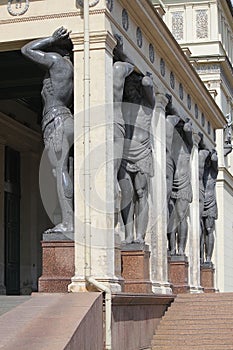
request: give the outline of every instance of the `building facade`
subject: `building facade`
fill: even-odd
[[[216,223],[216,247],[215,251],[216,281],[217,286],[220,291],[232,291],[233,286],[231,272],[233,243],[232,240],[232,231],[233,223],[232,219],[233,205],[232,197],[233,181],[233,168],[231,147],[226,140],[227,124],[232,124],[233,112],[233,81],[232,77],[233,69],[232,67],[233,57],[232,49],[233,45],[233,23],[232,18],[233,10],[231,1],[164,1],[160,2],[154,1],[158,4],[163,5],[163,18],[173,35],[183,50],[188,52],[188,56],[190,61],[215,101],[218,105],[226,118],[225,130],[218,130],[216,134],[216,141],[219,160],[219,171],[217,183],[218,213],[218,219]],[[232,134],[230,125],[230,136]]]
[[[148,0],[124,1],[101,1],[90,2],[89,14],[88,41],[84,38],[84,20],[82,2],[71,0],[55,2],[50,0],[2,2],[0,6],[0,59],[3,70],[0,86],[1,136],[1,231],[0,278],[1,292],[9,294],[27,294],[37,289],[37,281],[42,272],[41,242],[43,231],[51,225],[49,218],[55,223],[58,215],[56,201],[48,195],[41,204],[40,189],[47,184],[46,194],[52,187],[48,178],[39,178],[40,162],[43,151],[42,133],[40,128],[41,114],[41,101],[40,94],[43,75],[40,69],[22,57],[20,50],[27,42],[49,36],[61,25],[71,31],[70,35],[73,45],[74,85],[74,205],[75,228],[74,232],[75,252],[75,273],[69,286],[69,291],[84,291],[89,277],[117,292],[122,290],[122,282],[120,260],[120,241],[123,237],[121,225],[114,227],[114,178],[112,161],[114,156],[113,113],[113,51],[116,44],[116,35],[122,38],[124,51],[133,62],[137,70],[145,76],[148,72],[153,79],[156,102],[152,121],[153,155],[157,174],[151,179],[149,195],[149,223],[145,238],[150,250],[150,277],[153,293],[171,294],[171,285],[168,274],[167,249],[166,172],[166,126],[165,111],[168,100],[166,95],[172,96],[173,105],[183,119],[189,118],[193,124],[194,145],[191,156],[193,200],[190,206],[188,240],[186,253],[189,263],[189,284],[191,292],[201,292],[200,273],[200,247],[198,165],[198,133],[202,132],[207,146],[211,149],[221,141],[223,146],[223,129],[226,123],[225,115],[232,112],[232,77],[228,59],[223,58],[223,46],[227,48],[227,42],[221,46],[220,59],[209,66],[209,49],[200,62],[196,59],[206,40],[204,36],[201,47],[194,40],[194,49],[190,47],[193,57],[186,48],[190,39],[184,42],[183,50],[178,43],[185,31],[179,14],[174,17],[176,34],[172,35],[161,17],[161,6],[156,10]],[[225,280],[230,281],[231,234],[230,209],[226,203],[232,202],[232,175],[229,170],[232,154],[225,158],[221,146],[218,150],[221,167],[218,183],[218,203],[220,220],[216,226],[228,225],[228,233],[218,233],[215,246],[216,257],[214,261],[217,279],[216,287],[222,290],[230,290],[230,282],[221,281],[223,269]],[[218,35],[216,28],[213,24],[206,25],[206,6],[197,13],[201,27],[197,29],[197,36]],[[230,6],[220,5],[225,16],[231,17]],[[171,24],[173,17],[164,0],[164,8]],[[204,85],[198,74],[200,69],[205,76]],[[211,1],[211,11],[217,15],[217,9]],[[12,288],[11,277],[18,285]],[[223,244],[228,251],[223,255]],[[12,278],[14,265],[16,277]],[[215,49],[220,45],[213,43]],[[233,49],[228,44],[228,51]],[[88,56],[83,54],[88,50]],[[216,95],[214,100],[211,95]]]

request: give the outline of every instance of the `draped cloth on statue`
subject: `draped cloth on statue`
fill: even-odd
[[[69,108],[68,108],[64,106],[55,106],[57,107],[52,107],[48,112],[43,115],[42,123],[42,127],[43,137],[46,150],[50,146],[50,142],[52,141],[54,148],[55,152],[60,152],[62,148],[63,137],[64,131],[64,124],[67,119],[71,118],[73,122],[73,116]]]
[[[216,220],[218,215],[217,214],[217,206],[215,194],[212,195],[207,197],[204,201],[204,210],[202,215],[203,217],[207,217],[209,216],[215,219]]]
[[[127,171],[132,172],[139,172],[147,174],[151,177],[154,175],[153,162],[151,144],[150,140],[149,138],[141,142],[140,142],[133,140],[125,140],[123,155],[122,165]]]
[[[186,173],[181,176],[178,176],[173,179],[173,186],[172,191],[171,198],[175,199],[179,199],[186,200],[190,203],[192,202],[192,190],[190,178],[190,174],[188,173]]]

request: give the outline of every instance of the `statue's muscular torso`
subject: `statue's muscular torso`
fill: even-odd
[[[48,71],[47,71],[43,81],[43,87],[41,93],[44,104],[43,114],[46,114],[52,107],[56,107],[63,106],[67,107],[71,104],[72,100],[73,88],[73,66],[69,59],[65,58],[53,53],[54,62]]]

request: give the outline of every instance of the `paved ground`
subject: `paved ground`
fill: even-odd
[[[23,303],[31,298],[30,296],[10,296],[0,295],[0,316],[9,311],[15,307]]]

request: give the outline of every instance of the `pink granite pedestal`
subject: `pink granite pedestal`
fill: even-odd
[[[212,263],[203,263],[205,264],[201,265],[201,285],[204,289],[204,292],[207,293],[215,293],[214,282],[214,275],[215,271],[214,267]]]
[[[64,293],[68,291],[68,286],[71,282],[71,278],[73,277],[75,272],[74,263],[74,241],[68,239],[66,240],[59,240],[59,234],[51,236],[51,239],[55,238],[55,240],[49,240],[46,236],[46,240],[41,241],[42,247],[42,275],[39,280],[38,292],[59,293]],[[44,234],[42,238],[45,238]]]
[[[171,284],[172,290],[174,294],[185,293],[189,292],[190,288],[188,284],[188,260],[186,256],[181,256],[175,255],[168,258],[168,275],[169,281]]]
[[[144,244],[139,244],[133,243],[131,244],[127,244],[122,246],[121,252],[122,268],[122,276],[124,279],[124,292],[133,293],[152,293],[152,284],[150,280],[149,269],[149,263],[150,253],[148,249],[148,246]]]

